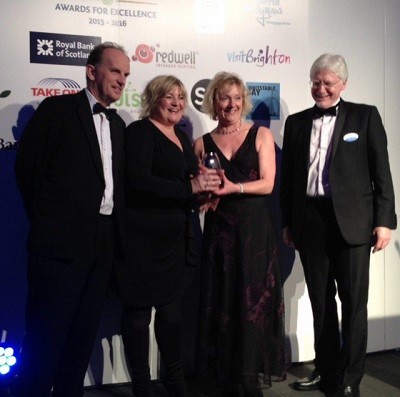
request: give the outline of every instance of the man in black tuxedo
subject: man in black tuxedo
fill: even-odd
[[[340,55],[324,54],[315,61],[310,70],[311,92],[316,106],[288,117],[285,126],[282,156],[281,200],[283,237],[286,244],[298,250],[303,266],[314,318],[315,371],[309,376],[294,382],[293,387],[299,390],[319,389],[340,396],[359,396],[359,383],[363,375],[367,341],[367,310],[371,241],[374,252],[384,249],[390,241],[392,231],[397,225],[393,187],[387,151],[387,137],[377,107],[347,102],[339,97],[346,86],[348,73],[344,58]],[[342,307],[342,343],[340,338],[336,300],[336,285]]]
[[[121,240],[121,211],[123,207],[123,139],[125,124],[121,118],[107,107],[121,97],[130,69],[129,60],[123,48],[115,43],[108,42],[95,46],[88,58],[86,68],[87,88],[76,94],[46,98],[39,106],[29,122],[20,141],[15,166],[16,177],[30,222],[30,230],[28,240],[28,294],[26,310],[26,332],[22,347],[20,372],[17,379],[17,396],[42,397],[50,396],[52,387],[55,397],[77,397],[83,395],[83,385],[109,282],[114,254],[123,255]]]

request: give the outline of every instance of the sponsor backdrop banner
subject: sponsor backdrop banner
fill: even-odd
[[[253,98],[254,108],[248,118],[269,127],[274,135],[279,163],[284,121],[287,115],[309,105],[308,82],[308,0],[297,1],[283,0],[84,0],[61,1],[51,0],[2,1],[0,37],[2,51],[0,97],[0,268],[1,281],[0,324],[1,339],[19,345],[23,336],[26,289],[25,263],[26,259],[25,243],[28,225],[16,185],[13,172],[16,150],[24,127],[39,103],[46,97],[77,92],[85,87],[85,64],[89,53],[96,44],[105,41],[114,41],[124,46],[131,61],[131,74],[121,99],[114,105],[127,124],[138,118],[140,107],[140,95],[147,81],[159,74],[174,74],[182,80],[189,94],[189,104],[185,118],[180,124],[193,140],[215,127],[215,123],[200,111],[205,88],[215,73],[223,70],[237,73],[243,78]],[[109,302],[105,310],[86,384],[122,382],[129,379],[119,336],[119,305]],[[187,349],[185,363],[188,372],[193,371],[194,341],[196,322],[193,307],[184,314],[189,330],[185,338]],[[284,254],[283,272],[285,280],[290,273],[294,258]],[[153,377],[157,376],[158,360],[155,345],[151,352]],[[197,296],[195,292],[188,296],[188,302],[195,304]],[[279,215],[277,207],[276,217],[279,228]]]

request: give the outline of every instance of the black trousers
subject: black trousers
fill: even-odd
[[[184,379],[182,364],[181,343],[181,307],[180,300],[163,305],[155,306],[156,311],[154,327],[156,338],[165,370],[165,377],[163,380],[164,385],[171,394],[177,397],[185,397],[189,395]],[[149,325],[151,321],[151,315],[152,307],[141,308],[125,306],[122,318],[122,325],[121,329],[125,352],[130,369],[133,390],[135,397],[148,396],[153,395],[151,391],[149,360]]]
[[[113,257],[114,239],[114,230],[111,217],[99,215],[96,228],[96,251],[72,260],[65,260],[30,254],[28,260],[28,293],[26,311],[26,331],[22,346],[20,371],[17,380],[16,395],[26,397],[50,397],[52,388],[54,397],[78,397],[83,395],[83,385],[104,303],[109,281]]]
[[[342,237],[335,215],[331,199],[309,199],[307,202],[300,244],[298,248],[303,267],[314,318],[315,365],[326,383],[336,382],[340,385],[350,385],[357,388],[361,381],[364,371],[364,363],[367,345],[367,310],[369,279],[369,264],[371,245],[367,244],[359,246],[350,246]],[[341,302],[342,322],[342,338],[340,338],[336,299],[337,291]]]

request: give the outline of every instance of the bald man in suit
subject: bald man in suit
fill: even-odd
[[[283,234],[285,243],[299,251],[310,298],[314,320],[315,371],[307,377],[294,382],[293,387],[298,390],[308,390],[319,389],[334,396],[359,396],[359,386],[363,375],[367,341],[367,308],[369,281],[369,263],[371,247],[373,252],[383,250],[390,242],[391,232],[397,225],[394,194],[387,149],[387,139],[380,115],[374,106],[345,102],[340,95],[346,87],[348,76],[347,66],[343,57],[335,54],[323,54],[315,61],[310,70],[311,93],[316,106],[289,116],[285,124],[284,139],[282,154],[281,199]],[[336,299],[337,291],[342,305],[342,343],[340,338]]]
[[[16,395],[26,397],[49,397],[52,389],[55,397],[82,397],[84,378],[88,365],[108,286],[115,251],[123,255],[121,248],[123,197],[123,140],[125,124],[121,118],[108,107],[121,96],[129,73],[129,60],[123,48],[115,43],[106,42],[94,48],[88,58],[86,68],[87,88],[76,94],[48,97],[41,103],[29,122],[19,143],[15,167],[16,176],[30,223],[28,242],[28,293],[26,309],[26,332],[22,346],[21,369],[17,379]]]

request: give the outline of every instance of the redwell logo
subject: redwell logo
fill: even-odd
[[[136,49],[134,54],[131,58],[134,62],[138,62],[146,64],[155,63],[157,67],[172,68],[176,68],[195,69],[196,63],[196,58],[198,54],[196,51],[182,52],[177,52],[173,50],[169,51],[159,51],[160,45],[151,46],[146,44],[139,44]]]

